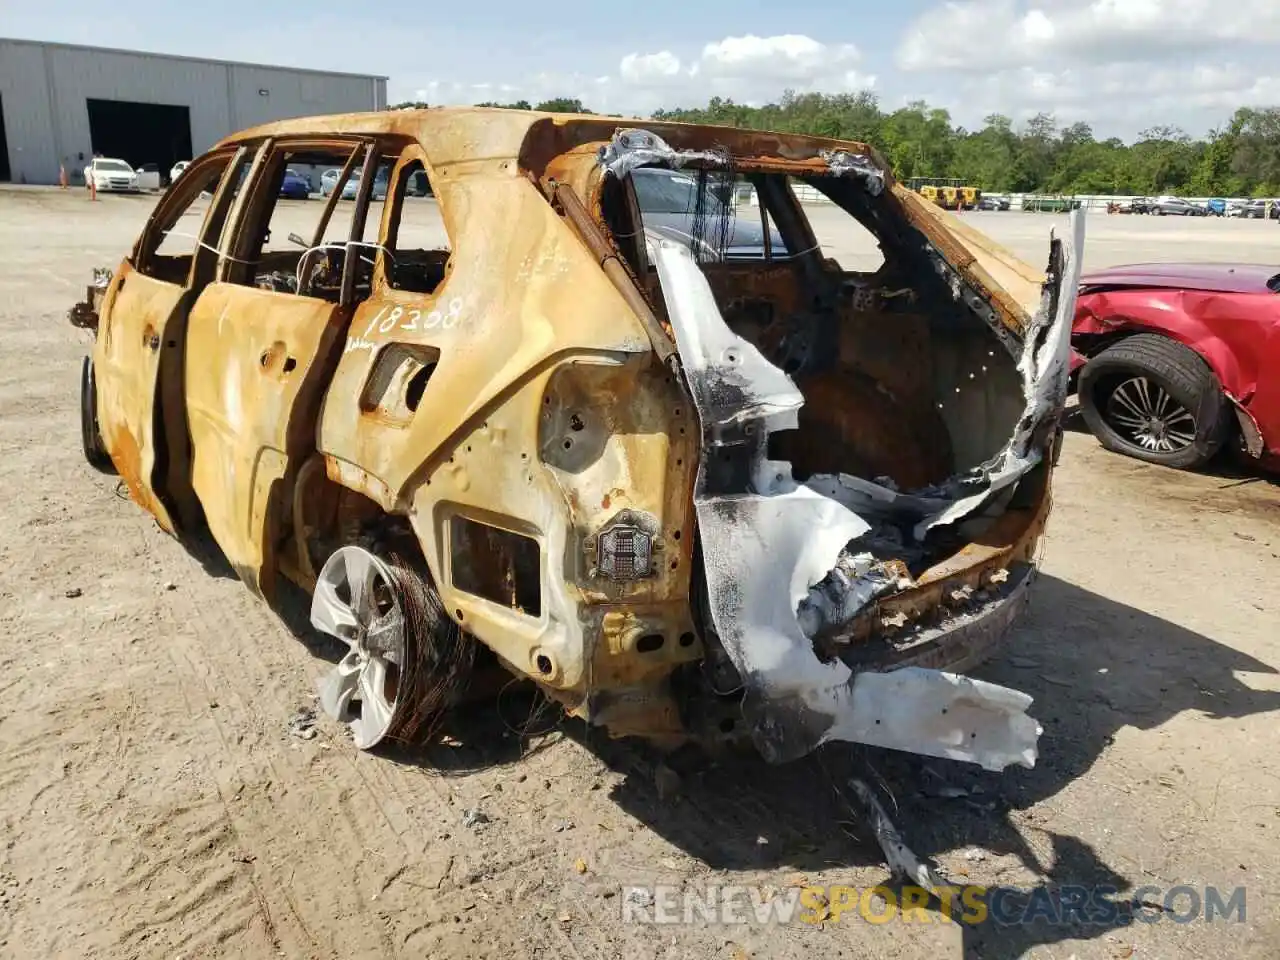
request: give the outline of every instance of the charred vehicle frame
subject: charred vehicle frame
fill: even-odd
[[[120,269],[99,275],[70,318],[96,335],[83,375],[82,425],[89,462],[119,474],[134,500],[180,538],[206,528],[249,588],[270,600],[280,574],[312,593],[312,623],[345,642],[349,652],[319,684],[325,710],[350,724],[358,746],[421,735],[441,713],[476,656],[491,656],[591,724],[665,743],[750,743],[775,763],[800,756],[829,740],[855,741],[1002,767],[1034,763],[1039,732],[1027,695],[959,674],[985,657],[1024,607],[1050,502],[1051,473],[1059,445],[1084,220],[1074,213],[1070,237],[1051,237],[1045,269],[1034,269],[894,181],[877,152],[863,144],[723,128],[462,108],[289,120],[234,135],[194,162],[164,198]],[[278,250],[263,242],[286,163],[327,163],[346,157],[314,233]],[[791,184],[812,185],[877,238],[886,261],[875,273],[848,272],[825,254]],[[655,166],[697,180],[686,237],[646,224],[631,172]],[[399,235],[410,180],[425,174],[437,199],[449,249],[415,249]],[[156,251],[202,191],[207,203],[192,253],[169,258]],[[360,170],[348,235],[324,239],[338,197]],[[730,242],[734,217],[754,217],[763,249],[747,257]],[[387,200],[375,224],[369,191],[380,165],[389,170]]]

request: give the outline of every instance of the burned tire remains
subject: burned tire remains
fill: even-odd
[[[115,474],[115,469],[102,441],[97,414],[96,384],[92,357],[85,356],[82,363],[80,402],[80,418],[82,449],[86,462],[97,471],[108,474]]]

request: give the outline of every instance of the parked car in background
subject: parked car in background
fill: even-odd
[[[1155,199],[1152,203],[1150,212],[1159,216],[1173,215],[1178,216],[1204,216],[1208,214],[1206,209],[1180,197],[1168,196],[1162,196]]]
[[[1250,200],[1244,203],[1241,214],[1244,219],[1262,219],[1266,217],[1273,219],[1280,219],[1280,200],[1260,198]]]
[[[1248,454],[1270,469],[1280,469],[1280,325],[1280,265],[1171,263],[1119,266],[1084,275],[1078,295],[1072,332],[1073,364],[1081,413],[1093,434],[1108,449],[1154,463],[1186,470],[1202,466],[1225,444],[1237,437]]]
[[[640,167],[631,172],[638,208],[643,216],[646,239],[650,246],[664,239],[681,244],[691,249],[699,262],[727,262],[770,258],[781,261],[790,259],[784,239],[776,225],[770,223],[770,244],[767,249],[759,208],[745,207],[755,215],[738,215],[730,209],[729,192],[717,190],[718,184],[704,183],[702,202],[698,202],[698,175],[674,170]],[[710,226],[698,240],[694,221],[700,212]],[[724,236],[714,235],[717,223],[725,223]]]
[[[406,187],[406,195],[420,197],[424,197],[432,195],[432,190],[428,177],[421,171],[416,171],[410,175]]]
[[[409,176],[406,186],[406,195],[424,197],[432,194],[430,183],[424,172],[416,171]],[[327,169],[320,176],[320,192],[323,197],[330,196],[336,187],[341,171],[336,169]],[[375,185],[371,199],[378,200],[385,199],[389,173],[388,169],[380,169],[375,178]],[[342,199],[354,199],[356,187],[361,174],[360,170],[353,170],[351,176],[343,187]]]
[[[139,190],[139,181],[138,174],[131,165],[121,159],[96,157],[83,170],[86,187],[92,186],[97,192],[135,192]]]
[[[280,189],[280,196],[288,198],[305,200],[310,198],[311,188],[308,180],[290,168],[285,170]]]
[[[1228,218],[1238,218],[1243,216],[1245,202],[1236,200],[1232,200],[1227,203],[1224,216]]]
[[[385,199],[387,195],[389,170],[386,166],[381,166],[376,173],[369,199],[376,201]],[[348,179],[342,189],[341,200],[355,200],[358,191],[361,178],[361,170],[352,170]]]
[[[176,181],[185,169],[190,165],[190,161],[183,160],[176,163],[172,166],[169,172],[169,180],[171,184]]]
[[[977,203],[977,210],[1004,211],[1010,210],[1011,202],[1010,198],[1001,196],[984,194]]]
[[[1152,212],[1153,200],[1148,197],[1140,197],[1133,199],[1130,203],[1130,211],[1135,214],[1148,214]]]
[[[144,163],[135,170],[138,180],[138,190],[159,190],[161,186],[161,176],[157,163]]]
[[[1022,210],[1033,212],[1050,212],[1057,213],[1080,209],[1082,204],[1081,200],[1074,197],[1058,196],[1034,196],[1022,198]]]

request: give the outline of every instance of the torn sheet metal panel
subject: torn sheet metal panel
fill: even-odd
[[[953,501],[938,513],[921,521],[915,529],[915,537],[922,540],[933,527],[953,523],[976,511],[995,494],[1013,484],[1041,461],[1045,445],[1040,442],[1045,424],[1061,417],[1068,389],[1071,329],[1083,255],[1084,215],[1074,210],[1070,217],[1070,237],[1066,244],[1051,234],[1051,264],[1041,306],[1025,332],[1019,367],[1026,405],[1013,436],[999,454],[972,475],[961,479]]]
[[[767,433],[793,424],[803,398],[790,378],[727,328],[707,280],[685,247],[664,241],[655,246],[655,262],[688,382],[703,427],[704,447],[695,496],[710,612],[716,634],[747,688],[743,709],[757,747],[770,762],[796,759],[832,738],[877,743],[935,756],[963,759],[997,769],[1010,762],[1033,763],[1038,725],[1019,710],[1031,701],[1015,691],[921,668],[910,668],[901,680],[885,681],[894,674],[854,674],[842,660],[820,661],[797,611],[819,610],[812,589],[839,569],[848,544],[872,530],[870,524],[838,500],[793,480],[789,464],[766,459]],[[894,714],[899,731],[879,731],[876,719],[889,715],[883,698],[895,689],[919,715],[904,723]],[[856,556],[843,579],[855,593],[864,585],[872,597],[883,579],[857,567]],[[934,719],[935,708],[957,714],[950,723]],[[739,464],[737,474],[717,469],[723,459]]]
[[[848,541],[865,531],[866,523],[840,505],[802,486],[790,491],[771,495],[709,496],[696,498],[709,605],[716,633],[747,688],[743,709],[761,753],[775,762],[802,756],[818,745],[847,699],[852,672],[842,661],[820,662],[795,613],[812,584],[824,577],[835,564]]]
[[[759,420],[767,430],[795,428],[804,398],[789,375],[769,362],[754,345],[735,334],[723,321],[710,286],[686,245],[658,238],[654,245],[660,280],[673,326],[677,327],[677,341],[684,368],[695,368],[687,377],[702,423],[720,439],[723,431]],[[714,323],[701,318],[716,318]]]
[[[806,485],[815,490],[842,503],[861,516],[871,516],[898,517],[909,516],[923,519],[944,510],[952,502],[942,497],[903,493],[878,483],[843,473],[838,475],[818,474],[806,479]]]
[[[819,661],[794,612],[811,587],[835,566],[844,547],[871,527],[842,504],[792,480],[789,464],[767,461],[762,454],[769,431],[793,427],[804,398],[787,375],[767,361],[753,345],[736,336],[723,321],[708,282],[686,247],[662,240],[655,247],[655,260],[690,390],[703,427],[705,446],[695,495],[710,608],[717,635],[749,690],[743,706],[755,730],[757,744],[766,756],[779,761],[802,755],[816,746],[845,694],[852,672],[839,660],[825,665]],[[731,446],[736,454],[755,452],[735,489],[716,490],[706,462]]]
[[[907,667],[885,673],[863,672],[854,677],[849,705],[826,735],[827,740],[844,740],[943,758],[972,762],[996,773],[1013,764],[1034,768],[1041,725],[1026,713],[1033,700],[1030,695],[998,685],[950,673],[916,667]]]

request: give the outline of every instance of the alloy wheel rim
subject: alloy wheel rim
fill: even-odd
[[[1160,384],[1145,376],[1134,376],[1120,383],[1111,393],[1107,400],[1105,415],[1110,426],[1128,442],[1135,446],[1152,453],[1169,454],[1180,452],[1194,443],[1197,432],[1196,418]]]
[[[356,747],[368,750],[387,736],[395,719],[399,699],[401,672],[405,659],[406,620],[391,569],[375,555],[361,547],[345,546],[334,552],[320,571],[312,601],[311,622],[316,628],[342,641],[349,648],[339,663],[317,683],[321,707],[330,716],[349,725]]]

